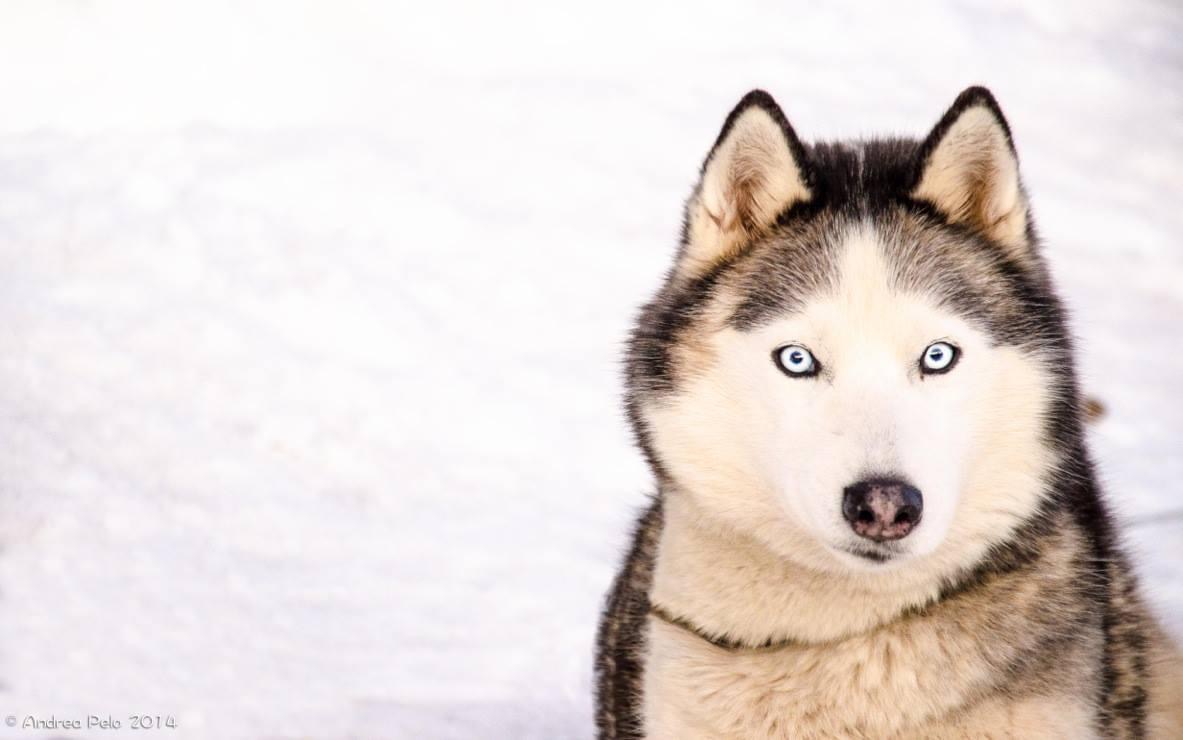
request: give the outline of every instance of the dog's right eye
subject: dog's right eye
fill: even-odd
[[[929,375],[947,373],[956,363],[960,354],[958,348],[948,342],[938,341],[929,345],[920,359],[920,367],[922,374]]]
[[[773,351],[773,358],[778,367],[786,374],[792,377],[811,377],[817,374],[820,367],[809,350],[799,345],[788,345]]]

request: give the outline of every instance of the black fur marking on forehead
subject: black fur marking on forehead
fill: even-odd
[[[909,139],[874,139],[860,142],[820,142],[808,147],[807,155],[813,166],[819,205],[845,215],[872,214],[889,206],[908,202],[908,194],[914,187],[916,180],[916,163],[920,143]]]
[[[1040,262],[1033,260],[1035,267],[1018,265],[999,246],[964,226],[950,224],[927,204],[911,200],[920,145],[915,141],[892,139],[849,144],[825,143],[809,147],[816,194],[808,209],[796,209],[782,217],[777,232],[753,246],[735,263],[727,285],[742,296],[730,324],[740,330],[750,330],[777,316],[799,310],[806,300],[836,286],[844,240],[854,231],[868,225],[882,244],[893,287],[901,291],[926,294],[981,328],[1001,344],[1019,344],[1060,338],[1047,336],[1046,329],[1057,324],[1058,309]]]

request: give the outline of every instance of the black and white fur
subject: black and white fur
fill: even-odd
[[[987,89],[965,90],[926,138],[803,144],[768,93],[752,91],[729,115],[688,204],[678,256],[659,292],[640,314],[627,357],[627,409],[637,440],[657,480],[658,496],[642,516],[600,624],[597,664],[597,726],[600,738],[859,738],[980,737],[1162,738],[1183,736],[1183,691],[1177,654],[1148,613],[1095,479],[1085,439],[1069,330],[1042,256],[1008,123]],[[868,477],[901,479],[923,492],[924,517],[903,540],[868,543],[842,517],[843,488]],[[808,347],[820,369],[810,377],[787,377],[772,359],[786,345]],[[958,347],[960,362],[945,375],[927,374],[916,359],[936,340]]]

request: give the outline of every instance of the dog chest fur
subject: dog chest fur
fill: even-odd
[[[976,589],[929,604],[921,592],[907,614],[870,628],[848,620],[843,624],[857,633],[823,642],[793,642],[766,647],[722,648],[685,627],[649,616],[643,690],[645,738],[880,738],[949,737],[952,731],[975,737],[1091,737],[1094,720],[1079,697],[1096,695],[1099,676],[1088,660],[1101,643],[1100,619],[1080,602],[1073,562],[1079,543],[1068,529],[1050,544],[1037,569],[1018,569]],[[781,624],[791,634],[794,621],[775,613],[788,602],[798,605],[800,624],[814,624],[828,612],[838,622],[864,606],[872,616],[903,607],[894,592],[854,594],[840,581],[829,591],[817,583],[805,594],[785,572],[756,567],[744,589],[726,594],[731,627],[694,623],[693,629],[726,636],[729,642],[748,643],[742,625]],[[714,611],[696,607],[720,599],[708,586],[688,590],[676,572],[688,565],[698,572],[697,585],[734,579],[728,550],[745,547],[678,522],[687,512],[673,505],[658,549],[653,588],[654,602],[664,613],[704,615]],[[1053,659],[1061,669],[1054,684],[1039,672],[1040,664]],[[1065,624],[1078,625],[1070,642],[1058,634]],[[702,558],[686,557],[693,548],[701,548]],[[667,590],[668,579],[680,585]]]

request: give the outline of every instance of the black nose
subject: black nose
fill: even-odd
[[[899,480],[874,479],[859,482],[845,488],[842,508],[844,517],[858,535],[876,542],[881,542],[900,539],[908,535],[920,523],[923,507],[922,493],[916,488]]]

